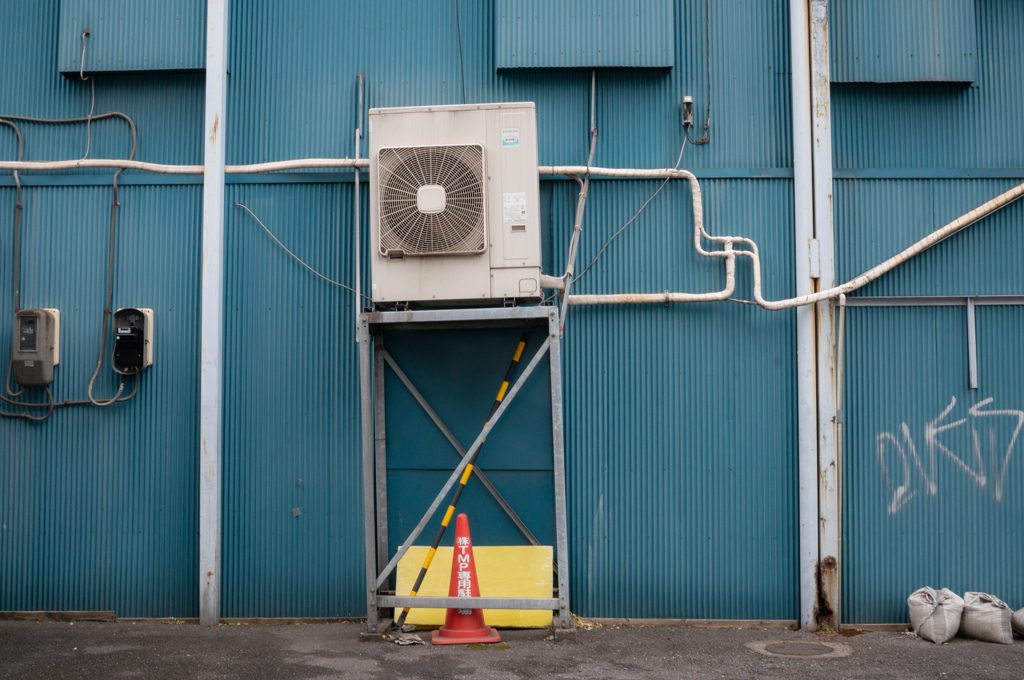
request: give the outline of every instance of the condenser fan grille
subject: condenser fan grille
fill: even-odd
[[[378,152],[378,197],[380,232],[379,250],[382,255],[419,256],[478,253],[485,250],[485,217],[483,149],[478,145],[436,146],[384,148]]]

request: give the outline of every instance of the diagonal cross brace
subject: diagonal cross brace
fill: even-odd
[[[458,454],[464,458],[467,454],[465,450],[400,367],[386,350],[378,348],[378,351],[426,413],[446,438]],[[531,544],[535,546],[541,546],[539,541],[491,482],[479,465],[474,465],[473,472]]]
[[[463,473],[467,465],[481,446],[486,437],[496,424],[525,382],[550,348],[551,337],[549,336],[538,350],[519,378],[510,390],[501,404],[490,419],[460,462],[408,538],[404,541],[396,554],[389,562],[377,579],[374,590],[378,590],[394,570],[400,560],[418,537],[443,500]]]

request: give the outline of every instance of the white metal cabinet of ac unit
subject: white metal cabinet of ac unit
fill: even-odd
[[[423,304],[483,304],[512,299],[539,300],[542,262],[536,114],[533,102],[471,105],[370,109],[369,114],[372,300],[386,308],[402,301]]]

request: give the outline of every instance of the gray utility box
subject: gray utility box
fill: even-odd
[[[15,380],[21,387],[48,386],[53,382],[54,367],[59,361],[59,311],[49,309],[24,309],[16,312],[15,319],[12,358]]]

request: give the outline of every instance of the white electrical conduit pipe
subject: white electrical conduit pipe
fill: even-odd
[[[0,161],[0,170],[48,171],[93,168],[116,168],[131,169],[162,174],[204,174],[204,165],[171,165],[113,159],[80,159],[61,161],[26,161],[20,162]],[[370,159],[300,159],[248,165],[225,165],[225,174],[251,174],[309,168],[369,168]]]
[[[813,304],[853,292],[925,250],[1014,201],[1024,196],[1024,183],[1015,187],[962,216],[896,255],[845,284],[809,295],[778,301],[767,301],[762,298],[760,262],[757,246],[752,240],[742,237],[708,235],[704,228],[701,192],[697,178],[689,171],[668,169],[616,169],[580,166],[539,166],[539,175],[579,175],[589,172],[593,176],[632,178],[670,178],[687,179],[691,186],[694,217],[694,241],[697,252],[706,257],[722,257],[726,259],[726,289],[713,293],[613,294],[607,295],[570,295],[567,302],[571,305],[631,304],[718,301],[730,299],[735,286],[735,256],[743,256],[752,259],[754,279],[754,299],[759,306],[773,311]],[[63,161],[0,161],[0,170],[41,171],[89,168],[113,168],[134,169],[163,174],[203,174],[203,166],[168,165],[113,159],[83,159]],[[342,168],[369,167],[369,159],[301,159],[249,165],[226,166],[226,174],[249,174],[307,168]],[[724,245],[726,249],[719,251],[707,251],[702,247],[701,236]],[[747,244],[751,250],[732,250],[732,244]]]

